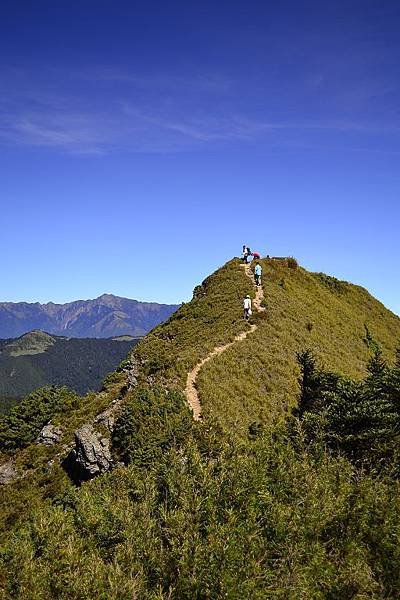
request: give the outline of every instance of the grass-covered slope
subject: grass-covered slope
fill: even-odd
[[[233,346],[226,352],[204,366],[198,380],[199,393],[203,399],[203,414],[213,415],[230,427],[245,427],[254,420],[264,422],[287,411],[288,407],[292,406],[298,392],[298,367],[295,354],[307,348],[312,349],[320,362],[333,371],[358,379],[365,375],[367,362],[378,343],[387,359],[393,359],[400,337],[400,319],[362,288],[321,274],[311,273],[301,268],[289,268],[284,261],[263,260],[263,282],[266,311],[257,317],[258,330],[241,343]]]
[[[232,260],[218,270],[194,290],[194,296],[191,302],[182,305],[167,322],[154,329],[138,346],[134,354],[142,364],[144,376],[152,375],[156,381],[163,381],[184,388],[188,371],[217,345],[232,341],[237,334],[246,328],[242,318],[242,297],[253,290],[251,284],[239,267],[237,260]]]
[[[299,374],[296,353],[308,348],[313,350],[318,360],[328,368],[348,376],[359,378],[365,375],[367,362],[378,343],[387,359],[393,359],[400,337],[400,319],[362,288],[322,274],[311,273],[297,266],[294,261],[279,261],[263,259],[262,264],[266,312],[252,315],[259,328],[244,341],[236,344],[203,367],[197,380],[205,417],[212,415],[231,429],[245,431],[250,423],[257,421],[265,422],[286,413],[296,400]],[[217,271],[196,289],[193,300],[179,309],[168,322],[156,328],[135,349],[134,354],[142,364],[144,374],[153,378],[155,382],[173,384],[184,390],[187,372],[217,345],[232,341],[235,335],[247,327],[242,318],[242,299],[247,292],[254,297],[254,289],[238,260],[234,259]]]
[[[394,364],[396,346],[400,337],[400,320],[360,288],[280,262],[263,261],[266,311],[252,316],[258,329],[204,366],[198,379],[204,422],[193,422],[183,394],[187,373],[217,345],[225,344],[248,327],[241,317],[242,296],[255,290],[237,260],[231,260],[195,290],[194,299],[141,341],[118,371],[106,378],[104,391],[84,399],[67,396],[64,401],[43,389],[40,413],[27,429],[24,418],[32,421],[36,396],[26,400],[5,421],[11,430],[2,439],[6,450],[14,453],[15,467],[25,472],[24,477],[0,489],[2,511],[0,561],[0,592],[6,598],[75,600],[100,598],[109,600],[254,599],[305,600],[396,599],[400,597],[400,559],[398,537],[400,529],[398,458],[400,371],[400,354]],[[126,464],[76,489],[60,465],[63,447],[71,442],[74,429],[111,404],[118,397],[124,400],[113,434],[113,453]],[[60,445],[49,447],[28,445],[48,415],[64,431]],[[126,368],[134,366],[137,386],[128,390]],[[322,367],[355,378],[354,382],[326,371]],[[289,417],[289,409],[300,401],[298,413]],[[386,366],[377,350],[378,344],[392,368]],[[367,362],[375,354],[364,383],[358,383],[367,373]],[[302,353],[303,363],[297,363],[296,352]]]

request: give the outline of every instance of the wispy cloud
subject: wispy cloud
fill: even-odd
[[[96,71],[91,75],[81,71],[73,76],[73,85],[56,87],[54,83],[54,73],[50,79],[54,84],[20,86],[18,80],[8,87],[8,94],[0,99],[0,143],[52,147],[70,152],[102,154],[121,149],[139,152],[152,152],[181,151],[208,143],[236,139],[250,139],[249,133],[229,111],[224,104],[224,95],[230,85],[225,81],[219,85],[217,79],[211,77],[190,79],[157,77],[153,80],[138,78],[133,75],[106,71]],[[83,91],[77,92],[77,79],[83,79],[87,85]],[[124,85],[115,88],[115,82]],[[212,109],[213,103],[220,107]],[[107,84],[104,88],[99,82]]]
[[[313,137],[333,135],[383,136],[388,135],[399,137],[400,127],[395,121],[390,123],[352,118],[348,115],[332,118],[329,114],[305,115],[301,120],[296,113],[281,114],[269,106],[267,91],[258,88],[257,102],[237,102],[239,84],[232,79],[215,75],[190,77],[158,75],[145,77],[120,70],[100,67],[67,72],[49,70],[39,76],[29,78],[23,71],[10,69],[0,72],[3,93],[0,97],[0,143],[41,147],[72,153],[100,155],[118,151],[145,152],[178,152],[202,147],[207,144],[246,143],[263,140],[272,146],[280,145],[319,144]],[[314,88],[323,84],[313,81],[310,85]]]

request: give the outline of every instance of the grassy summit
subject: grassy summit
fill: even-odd
[[[55,338],[43,331],[39,330],[33,330],[14,341],[9,344],[6,350],[11,356],[20,356],[40,354],[46,351],[48,347],[53,345],[56,340]]]
[[[366,374],[366,364],[376,343],[380,346],[386,358],[393,359],[400,336],[400,319],[362,288],[319,273],[310,273],[290,262],[264,259],[260,261],[263,267],[263,282],[266,312],[252,316],[258,327],[255,333],[205,365],[200,372],[198,384],[205,417],[213,415],[222,423],[230,428],[245,430],[252,421],[266,422],[275,417],[286,413],[297,399],[299,370],[295,354],[309,347],[327,368],[350,377],[360,378]],[[217,345],[232,341],[235,335],[247,328],[242,318],[242,299],[247,292],[254,298],[254,289],[242,269],[238,260],[234,259],[213,274],[195,289],[193,300],[179,309],[169,320],[152,331],[138,346],[134,352],[143,365],[143,373],[152,376],[155,381],[172,384],[183,390],[188,371]]]
[[[220,421],[230,427],[246,428],[253,421],[265,422],[287,411],[288,407],[292,407],[298,393],[298,379],[299,371],[296,359],[296,353],[308,348],[313,350],[319,361],[331,370],[358,379],[366,375],[366,365],[375,344],[379,344],[386,358],[393,359],[400,337],[400,319],[388,310],[364,289],[346,282],[341,282],[326,275],[308,272],[301,268],[289,268],[286,263],[280,261],[262,260],[266,312],[258,316],[258,330],[241,344],[234,346],[202,369],[198,382],[200,394],[204,399],[204,415],[216,415]]]

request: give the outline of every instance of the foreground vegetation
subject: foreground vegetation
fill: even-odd
[[[115,445],[128,465],[76,489],[70,484],[40,503],[13,533],[8,533],[3,547],[4,589],[5,597],[60,598],[223,598],[395,598],[400,594],[400,556],[397,536],[400,526],[400,491],[397,476],[389,469],[385,472],[366,471],[336,448],[332,450],[315,438],[311,441],[304,411],[281,428],[251,430],[246,440],[238,444],[215,423],[204,426],[193,423],[182,396],[164,390],[140,388],[130,394],[115,433]],[[357,456],[370,464],[381,454],[386,442],[371,424],[363,429],[371,443],[368,450],[359,438]],[[346,436],[354,448],[353,432],[349,430]],[[393,423],[392,435],[398,435],[397,424]]]
[[[394,599],[400,597],[400,494],[397,461],[399,428],[400,360],[394,349],[400,337],[399,320],[360,288],[283,264],[265,264],[266,319],[258,317],[258,331],[205,367],[201,374],[200,393],[206,416],[205,423],[194,423],[182,392],[187,371],[216,345],[228,341],[246,326],[240,318],[240,300],[252,288],[236,261],[232,261],[196,289],[194,301],[182,307],[166,324],[155,329],[132,353],[139,385],[124,393],[124,404],[114,430],[113,453],[125,466],[75,488],[56,460],[50,468],[47,463],[59,449],[28,446],[15,456],[19,464],[32,467],[22,479],[0,490],[3,509],[0,588],[5,598],[116,599],[267,599]],[[57,405],[53,422],[64,425],[64,444],[75,428],[122,393],[126,383],[125,364],[106,380],[105,390],[72,407],[70,399]]]

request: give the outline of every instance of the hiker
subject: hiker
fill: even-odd
[[[247,322],[252,313],[251,306],[251,300],[249,295],[247,295],[244,299],[243,301],[244,317],[244,318]]]
[[[248,257],[250,256],[250,249],[245,245],[243,245],[242,254],[242,260],[245,265],[248,261]]]
[[[261,281],[262,269],[261,265],[257,262],[254,269],[255,282],[257,286],[259,286],[261,285]]]
[[[258,260],[261,258],[259,253],[258,252],[254,252],[254,250],[252,254],[253,258],[253,259]]]

